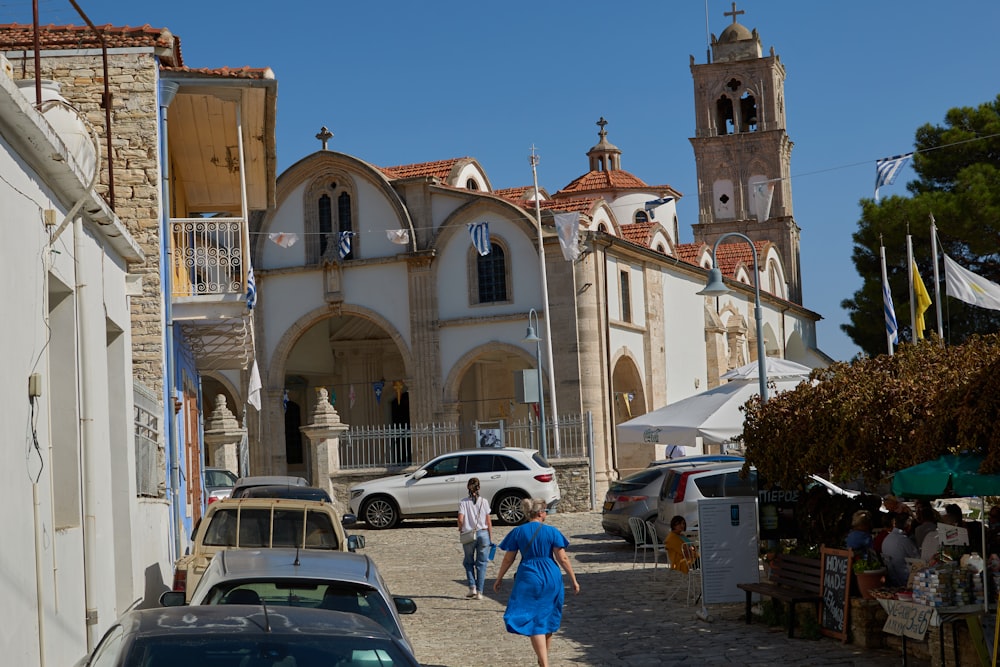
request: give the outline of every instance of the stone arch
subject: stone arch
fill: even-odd
[[[445,378],[442,387],[443,399],[446,404],[454,404],[458,401],[459,387],[462,379],[476,360],[488,353],[503,352],[526,362],[530,367],[534,367],[536,360],[534,356],[522,348],[513,344],[496,341],[489,341],[468,351],[454,363]],[[547,380],[547,375],[543,379]]]
[[[612,397],[613,425],[644,414],[648,411],[643,380],[640,365],[632,351],[626,347],[622,347],[612,356],[611,363]],[[627,397],[629,393],[634,394],[630,402]]]
[[[435,232],[430,244],[431,247],[443,247],[454,235],[465,231],[464,224],[470,222],[477,216],[489,211],[506,218],[522,227],[526,235],[531,238],[538,234],[533,218],[528,216],[524,210],[509,202],[495,198],[481,197],[475,197],[452,212]]]

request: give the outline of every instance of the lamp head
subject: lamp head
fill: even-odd
[[[707,282],[705,288],[697,293],[698,295],[709,296],[722,296],[728,294],[731,290],[724,284],[720,268],[713,268],[709,270]]]
[[[542,340],[536,335],[535,328],[529,325],[526,332],[525,337],[522,341],[532,343],[537,343]]]

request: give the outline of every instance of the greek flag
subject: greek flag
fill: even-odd
[[[896,177],[905,164],[914,153],[912,153],[881,159],[876,162],[876,182],[874,196],[875,200],[879,202],[879,190],[882,185],[892,185]]]
[[[887,331],[889,338],[893,344],[898,344],[898,326],[891,295],[888,284],[883,282],[883,291],[884,313]]]
[[[489,235],[488,222],[469,223],[469,228],[472,240],[472,244],[481,256],[489,255],[491,251],[490,237]]]
[[[339,233],[339,255],[342,260],[346,258],[351,252],[351,238],[355,233],[347,231],[343,231]]]
[[[253,264],[248,262],[247,284],[246,299],[246,303],[249,310],[252,310],[255,306],[257,299],[257,291],[254,272],[252,265]]]
[[[658,207],[674,200],[672,196],[665,197],[645,202],[644,206],[644,210],[649,213],[651,218],[655,218],[655,213],[654,209]]]

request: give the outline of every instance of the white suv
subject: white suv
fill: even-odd
[[[658,497],[655,527],[658,538],[662,541],[670,531],[670,522],[673,516],[679,515],[684,517],[689,531],[697,531],[699,527],[698,512],[698,500],[704,498],[757,496],[757,473],[753,468],[746,479],[739,477],[743,463],[716,463],[692,468],[671,468],[663,478]]]
[[[380,478],[352,486],[349,491],[351,510],[372,529],[394,528],[402,518],[455,516],[461,499],[467,495],[467,480],[476,476],[481,481],[481,494],[489,503],[499,522],[509,525],[520,523],[525,518],[520,506],[523,498],[543,498],[550,511],[555,509],[561,499],[555,471],[537,450],[510,447],[463,450],[438,456],[411,473]]]

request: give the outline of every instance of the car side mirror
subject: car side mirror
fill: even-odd
[[[348,551],[353,552],[359,549],[365,548],[365,537],[362,535],[347,535],[348,547]]]
[[[165,607],[184,606],[186,602],[185,598],[187,594],[183,591],[176,591],[170,590],[162,593],[159,598],[159,602],[160,606]]]
[[[357,516],[351,513],[344,513],[342,517],[341,523],[343,527],[350,527],[355,525],[358,521]]]
[[[401,614],[412,614],[416,612],[417,606],[415,602],[412,598],[404,597],[398,597],[394,596],[393,600],[398,613]]]
[[[419,480],[427,475],[427,469],[419,469],[413,473],[412,478],[415,480]]]

